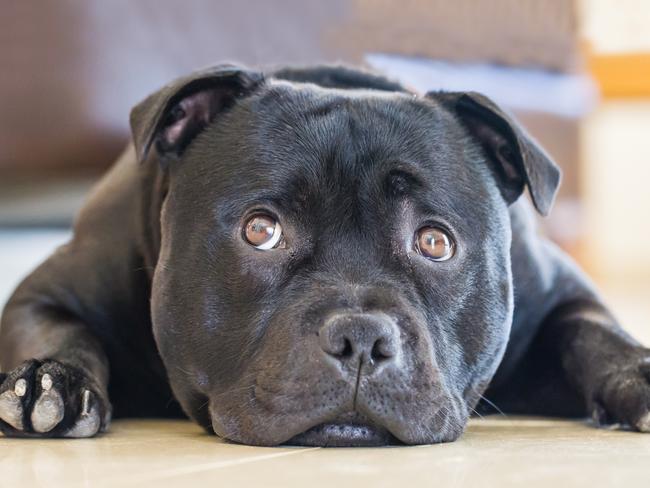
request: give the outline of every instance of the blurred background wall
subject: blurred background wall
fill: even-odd
[[[84,0],[0,0],[0,227],[9,228],[68,227],[88,187],[114,159],[128,140],[128,112],[133,105],[170,79],[207,64],[227,60],[253,64],[332,62],[366,63],[419,90],[440,89],[474,89],[486,93],[513,112],[564,168],[564,186],[552,217],[545,222],[546,231],[602,281],[635,280],[646,286],[650,279],[650,193],[647,189],[650,173],[650,2],[643,0],[404,0],[397,2],[386,0],[250,0],[230,1],[186,0]]]

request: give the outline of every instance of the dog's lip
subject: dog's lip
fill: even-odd
[[[327,447],[359,447],[382,446],[392,444],[398,444],[399,442],[387,429],[368,423],[346,422],[325,422],[316,425],[286,441],[285,444],[292,445]]]

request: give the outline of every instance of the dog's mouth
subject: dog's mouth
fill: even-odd
[[[387,429],[372,422],[357,414],[342,416],[334,420],[318,424],[288,440],[285,444],[292,445],[323,447],[365,447],[401,444]]]

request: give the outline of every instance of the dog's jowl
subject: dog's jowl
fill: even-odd
[[[246,444],[361,445],[437,443],[458,439],[473,411],[489,408],[486,397],[505,411],[568,416],[594,415],[598,423],[620,423],[641,431],[650,431],[650,353],[620,329],[583,273],[551,243],[536,235],[534,213],[549,214],[560,179],[559,169],[513,119],[478,93],[434,92],[419,96],[380,76],[341,67],[288,68],[264,73],[224,64],[175,81],[144,100],[131,112],[133,142],[98,185],[77,217],[72,241],[60,248],[19,286],[3,313],[0,334],[0,429],[9,437],[89,437],[106,430],[113,416],[187,416],[223,438]]]

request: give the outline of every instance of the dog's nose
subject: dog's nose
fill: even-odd
[[[368,365],[377,365],[393,361],[399,353],[400,342],[398,329],[393,320],[385,314],[351,314],[336,314],[327,319],[319,331],[319,340],[322,350],[329,356],[352,368],[359,368],[361,364]]]

